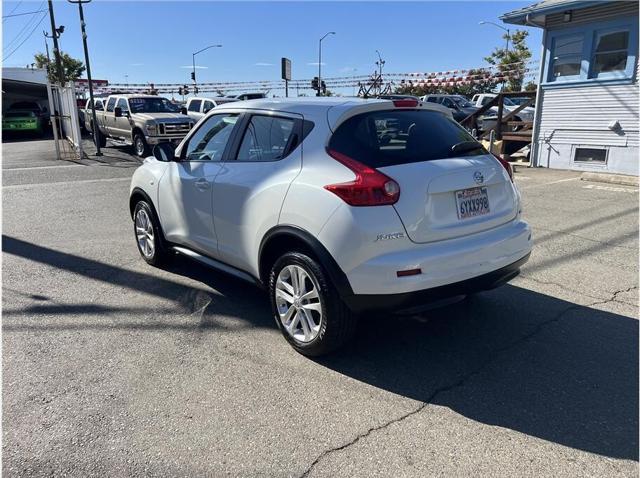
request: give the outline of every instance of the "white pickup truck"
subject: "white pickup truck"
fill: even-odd
[[[477,107],[481,107],[487,104],[497,96],[496,94],[488,93],[484,93],[480,94],[475,94],[470,102]],[[534,108],[530,107],[526,107],[519,112],[511,119],[514,121],[527,121],[525,122],[533,121],[534,117]],[[504,109],[510,112],[521,106],[513,102],[508,98],[504,96],[503,103]],[[497,113],[497,107],[494,107],[490,110]]]
[[[187,100],[186,107],[188,116],[197,122],[203,117],[212,109],[224,103],[239,101],[235,98],[221,97],[210,98],[198,97],[192,97]]]

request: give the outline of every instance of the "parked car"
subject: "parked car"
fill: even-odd
[[[186,113],[186,107],[181,110],[165,98],[153,95],[121,94],[123,95],[111,95],[103,101],[104,109],[100,111],[96,107],[96,117],[100,133],[99,137],[102,147],[106,144],[107,137],[133,146],[135,154],[141,158],[149,154],[149,146],[164,142],[172,142],[177,145],[192,128],[195,122]]]
[[[207,113],[214,108],[222,104],[230,102],[239,101],[234,98],[218,97],[214,98],[192,97],[188,99],[186,104],[187,114],[196,122],[202,118]]]
[[[2,115],[2,128],[3,134],[20,132],[27,133],[31,133],[41,137],[44,133],[44,123],[43,118],[31,110],[9,110]]]
[[[429,103],[435,103],[440,104],[448,108],[452,111],[453,117],[456,121],[460,122],[472,113],[476,112],[479,108],[472,105],[466,97],[459,95],[435,94],[430,94],[422,97],[422,101]]]
[[[485,105],[495,98],[498,95],[491,93],[483,93],[481,94],[475,94],[470,103],[479,108]],[[526,107],[513,117],[513,121],[533,121],[535,109],[531,107]],[[507,97],[503,97],[503,107],[509,112],[513,111],[520,106],[520,105],[512,101]],[[497,106],[490,109],[495,113],[497,113]]]
[[[230,95],[226,97],[242,101],[244,100],[259,99],[265,98],[268,96],[264,93],[260,92],[257,92],[253,93],[244,93],[236,95]]]
[[[21,112],[29,111],[33,112],[35,116],[39,118],[43,128],[50,127],[51,124],[50,119],[50,113],[47,107],[40,104],[34,101],[20,101],[11,104],[8,111]]]
[[[352,333],[358,316],[377,309],[397,311],[449,297],[493,288],[515,277],[532,249],[531,229],[521,216],[521,201],[508,163],[491,155],[458,124],[429,103],[336,98],[260,100],[225,104],[209,112],[176,148],[166,142],[155,146],[154,153],[133,174],[130,192],[130,207],[136,243],[144,261],[158,266],[176,252],[268,289],[274,319],[286,340],[300,353],[312,356],[326,354],[343,344]],[[391,124],[399,131],[392,141],[381,141],[381,132]]]
[[[92,133],[93,131],[93,120],[92,111],[91,100],[87,100],[85,106],[83,114],[84,126],[85,130]],[[99,122],[104,119],[102,114],[104,111],[104,103],[106,100],[106,98],[94,98],[95,103],[96,107],[96,118]]]

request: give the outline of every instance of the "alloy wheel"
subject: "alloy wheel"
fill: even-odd
[[[141,208],[136,212],[135,223],[135,228],[139,249],[146,258],[151,258],[155,251],[155,240],[152,222],[146,210]]]
[[[298,265],[288,265],[283,268],[278,275],[275,287],[275,300],[279,318],[284,328],[290,336],[300,342],[307,343],[315,339],[320,331],[323,318],[322,305],[317,281],[313,275]]]

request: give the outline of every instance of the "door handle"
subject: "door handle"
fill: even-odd
[[[200,178],[195,182],[196,188],[202,191],[209,189],[210,186],[209,181],[204,178]]]

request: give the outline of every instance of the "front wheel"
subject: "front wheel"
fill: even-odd
[[[320,356],[330,353],[345,343],[354,333],[357,317],[348,309],[318,262],[313,258],[299,252],[291,252],[285,254],[278,259],[272,268],[269,280],[269,290],[274,318],[284,337],[296,351],[307,356]]]
[[[134,134],[133,141],[133,145],[135,154],[139,157],[146,157],[149,153],[149,149],[145,139],[143,135],[139,132]]]
[[[145,261],[150,264],[156,266],[166,262],[168,255],[166,246],[159,223],[154,212],[149,204],[145,200],[140,200],[136,205],[134,211],[134,229],[138,250]]]

